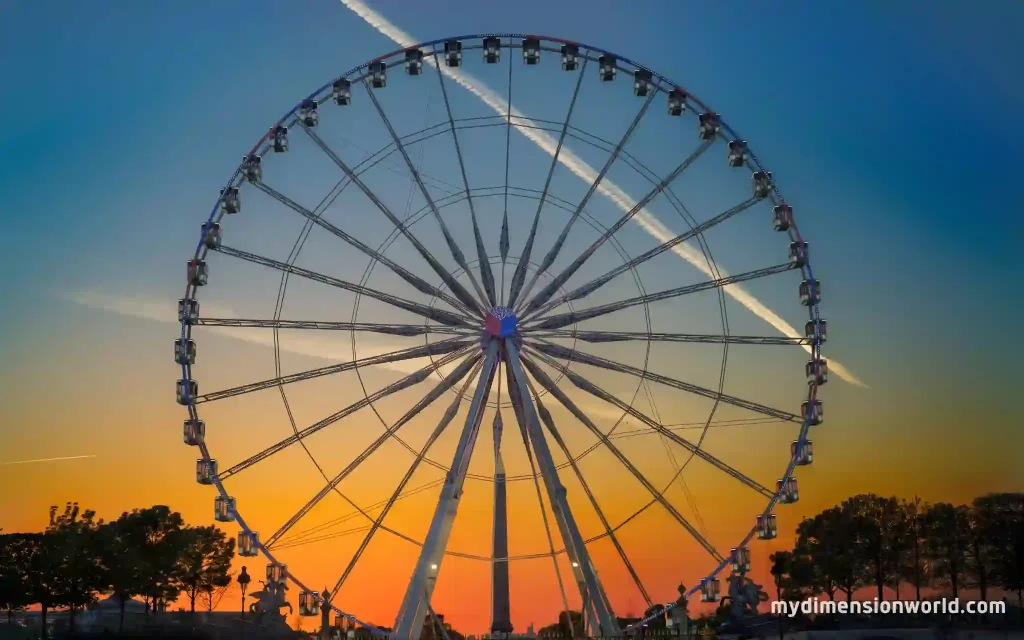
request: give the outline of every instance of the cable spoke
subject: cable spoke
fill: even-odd
[[[685,343],[734,344],[767,345],[808,345],[813,343],[813,339],[802,337],[793,338],[784,336],[739,336],[719,334],[689,334],[605,331],[567,329],[569,330],[531,331],[528,335],[532,338],[564,338],[581,340],[592,343],[602,343],[628,341],[672,342]]]
[[[468,374],[477,364],[481,356],[477,353],[462,362],[459,366],[446,376],[415,405],[357,456],[336,476],[329,482],[291,518],[267,539],[266,545],[270,547],[300,521],[313,508],[364,461],[412,419]]]
[[[454,119],[444,80],[444,75],[441,71],[443,65],[437,60],[437,52],[435,46],[433,54],[435,66],[438,70],[438,76],[454,143],[471,217],[480,270],[488,300],[493,307],[496,303],[494,278],[486,252],[479,226],[465,168],[464,159],[458,137]]]
[[[612,225],[568,266],[539,291],[524,309],[522,315],[525,319],[549,300],[593,254],[600,247],[640,211],[645,207],[699,158],[712,144],[714,140],[708,140],[703,143],[688,157]]]
[[[433,372],[463,356],[464,351],[449,354],[412,373],[372,394],[325,418],[303,429],[219,474],[218,478],[222,481],[246,469],[338,421],[381,399],[426,380]]]
[[[529,358],[523,358],[522,362],[533,377],[571,413],[598,438],[601,442],[651,494],[654,499],[714,558],[720,561],[724,558],[714,547],[654,486],[611,441],[594,423],[555,383],[540,367]]]
[[[696,385],[589,354],[545,341],[530,342],[530,347],[551,357],[564,359],[637,377],[643,380],[649,380],[713,400],[722,402],[779,419],[794,422],[802,422],[800,416],[778,409],[718,392]]]
[[[700,447],[665,427],[655,420],[604,390],[578,373],[569,370],[568,366],[562,366],[541,354],[542,360],[564,373],[575,386],[635,417],[643,422],[659,433],[703,460],[739,481],[748,487],[768,498],[774,497],[774,492],[717,458]],[[662,382],[660,376],[650,375],[651,381]],[[723,395],[722,400],[726,402],[731,399]],[[798,420],[798,416],[792,416]]]
[[[310,128],[303,126],[304,130],[310,137],[324,152],[374,204],[408,240],[460,301],[466,306],[477,311],[482,314],[479,304],[469,291],[459,283],[449,271],[445,269],[427,249],[405,226],[398,218],[333,150]],[[435,214],[439,216],[431,198],[429,199]],[[419,183],[422,187],[422,180],[418,179]]]
[[[528,330],[558,329],[624,309],[631,307],[717,288],[785,272],[799,267],[787,263],[779,265],[699,283],[630,298],[603,305],[555,315],[530,319],[536,323],[529,326]]]
[[[443,299],[455,308],[459,309],[468,315],[474,313],[460,302],[423,279],[404,268],[374,249],[288,198],[263,182],[258,182],[255,186],[262,191],[298,213],[313,223],[338,237],[371,258],[385,265],[418,291],[426,295]]]
[[[601,522],[607,535],[612,542],[648,607],[652,606],[653,603],[634,568],[595,497],[577,464],[560,434],[549,411],[543,403],[532,383],[528,381],[541,419],[545,426],[568,460],[576,476]]]
[[[241,259],[345,290],[370,297],[445,325],[455,327],[475,328],[473,324],[464,317],[455,313],[417,303],[361,285],[356,284],[251,253],[221,245],[216,251]]]
[[[468,331],[442,326],[415,324],[390,324],[304,320],[243,319],[237,318],[200,318],[194,324],[200,326],[243,328],[262,328],[366,332],[402,336],[412,336],[433,334],[456,335],[469,335]]]
[[[682,243],[725,221],[759,202],[762,198],[753,197],[683,233],[611,270],[607,273],[583,285],[564,295],[557,298],[540,308],[536,315],[542,315],[551,309],[569,301],[574,301],[589,295],[611,280],[677,245]]]
[[[434,215],[440,227],[453,258],[459,266],[468,276],[480,300],[486,300],[485,294],[481,289],[473,272],[469,267],[463,252],[456,243],[442,217],[434,201],[400,138],[370,87],[368,80],[364,79],[364,84],[373,104],[405,161],[408,168]],[[493,275],[491,281],[491,292],[493,296]],[[481,261],[482,265],[487,261]],[[454,137],[454,126],[452,132]]]
[[[271,388],[352,370],[363,367],[391,363],[431,356],[447,354],[457,350],[463,350],[474,342],[456,337],[424,345],[404,349],[319,368],[286,375],[234,387],[205,394],[196,397],[196,404],[214,401]]]
[[[565,241],[572,226],[583,210],[626,144],[650,105],[656,93],[652,91],[627,130],[582,199],[552,247],[545,256],[536,272],[532,276],[525,288],[522,295],[524,300],[528,297],[531,290],[537,280],[555,261]]]
[[[523,252],[520,257],[514,272],[510,287],[510,294],[508,306],[514,308],[526,276],[527,267],[530,262],[533,247],[538,227],[541,210],[546,200],[554,171],[558,163],[563,144],[569,129],[569,125],[577,100],[588,60],[584,58],[566,117],[563,123],[558,143],[552,156],[552,160],[538,204],[532,224]]]

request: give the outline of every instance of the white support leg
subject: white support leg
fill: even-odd
[[[505,338],[506,362],[512,373],[516,383],[523,416],[536,456],[555,519],[558,525],[577,580],[581,587],[583,602],[591,606],[595,612],[601,636],[621,636],[621,631],[585,545],[570,510],[566,497],[566,491],[560,480],[549,447],[541,429],[537,412],[532,400],[526,378],[519,359],[519,352],[512,338]]]
[[[443,487],[430,527],[390,636],[394,640],[418,640],[429,610],[427,605],[437,579],[459,504],[469,463],[479,430],[483,413],[497,366],[500,345],[498,339],[492,339],[487,346],[486,356],[462,434],[447,478]]]

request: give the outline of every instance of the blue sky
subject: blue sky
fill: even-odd
[[[792,203],[824,288],[823,314],[831,325],[826,355],[840,361],[871,387],[863,390],[837,381],[827,387],[834,449],[848,453],[832,463],[827,501],[857,490],[933,492],[934,496],[1018,487],[1023,479],[1012,452],[1019,451],[1024,348],[1014,328],[1024,325],[1020,280],[1024,273],[1024,195],[1014,152],[1024,144],[1024,87],[1015,73],[1024,57],[1024,4],[1007,2],[567,3],[374,3],[375,10],[422,41],[463,33],[522,32],[562,37],[609,49],[673,78],[716,109],[749,141]],[[170,389],[170,326],[95,307],[152,307],[157,314],[179,297],[185,262],[220,186],[267,127],[306,95],[344,70],[399,47],[337,1],[304,2],[131,3],[0,2],[0,117],[7,125],[0,151],[0,264],[6,273],[0,307],[4,335],[0,356],[5,424],[25,425],[13,440],[14,459],[86,454],[82,444],[124,441],[113,415],[172,417],[170,434],[178,438]],[[545,79],[523,101],[560,112],[567,100],[566,84]],[[664,163],[675,157],[650,128],[638,134],[638,155]],[[288,178],[314,200],[331,177],[320,167]],[[735,272],[756,251],[739,242],[720,246],[725,267]],[[395,117],[406,128],[439,121],[443,113],[435,100],[426,115],[416,111]],[[260,282],[242,283],[224,298],[241,309],[254,300]],[[623,128],[637,102],[601,97]],[[463,113],[488,111],[470,95],[455,88],[453,100]],[[503,92],[502,73],[487,73],[475,58],[468,70]],[[382,179],[398,207],[405,203],[407,183]],[[731,195],[697,194],[700,204],[729,203]],[[266,226],[246,239],[272,240],[277,227]],[[354,129],[345,134],[358,143],[380,136]],[[537,152],[517,138],[524,157]],[[580,151],[592,164],[601,154]],[[537,172],[524,164],[520,178]]]

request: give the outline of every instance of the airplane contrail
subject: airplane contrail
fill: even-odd
[[[90,454],[91,455],[84,455],[60,457],[37,459],[14,461],[9,461],[0,463],[5,466],[10,465],[37,463],[59,461],[73,460],[80,459],[96,458],[98,456]]]
[[[804,337],[795,328],[742,287],[734,284],[723,287],[725,293],[784,335],[793,338]],[[360,0],[339,0],[349,9],[379,32],[403,47],[421,43]],[[504,116],[510,111],[507,101],[480,81],[464,71],[455,72],[442,65],[438,70],[485,103],[499,115]],[[642,209],[631,219],[660,243],[666,242],[676,235],[646,209]],[[593,183],[599,173],[581,158],[563,146],[557,160],[583,181]],[[728,276],[723,269],[719,269],[719,275],[715,276],[699,251],[686,244],[678,244],[670,250],[711,278]],[[630,211],[636,201],[606,177],[597,187],[597,191],[609,199],[624,212]],[[546,132],[539,129],[516,127],[517,131],[553,157],[557,147],[557,141]],[[831,373],[850,384],[864,388],[868,386],[843,365],[830,358],[828,365]],[[514,117],[529,120],[519,111],[512,106],[511,113]],[[434,65],[433,58],[425,58],[424,62]],[[810,346],[804,345],[805,350],[810,351]]]

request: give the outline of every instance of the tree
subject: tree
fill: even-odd
[[[1020,610],[1024,610],[1024,493],[1002,493],[988,495],[977,498],[972,505],[973,511],[981,525],[992,570],[993,582],[1006,591],[1016,593]]]
[[[219,604],[219,603],[225,596],[230,589],[233,583],[233,574],[227,574],[226,576],[214,578],[209,584],[204,586],[201,596],[202,600],[206,602],[207,610],[212,612]]]
[[[906,519],[906,553],[900,571],[902,579],[914,586],[917,601],[921,601],[921,588],[930,586],[931,582],[930,577],[932,570],[928,563],[925,555],[926,533],[926,513],[930,507],[922,502],[916,496],[912,502],[904,502],[903,507]]]
[[[235,540],[227,538],[224,532],[214,526],[189,528],[182,531],[183,544],[175,572],[180,590],[190,599],[190,611],[194,613],[196,598],[207,589],[230,584],[230,567],[234,552]]]
[[[27,602],[40,605],[42,636],[46,638],[47,616],[49,611],[60,604],[62,586],[59,577],[62,570],[61,561],[61,551],[56,544],[56,536],[41,533],[22,534],[25,545],[25,574],[27,579],[24,584]]]
[[[96,519],[94,510],[80,510],[78,503],[68,502],[62,514],[58,515],[56,505],[50,508],[50,522],[44,534],[51,539],[52,547],[58,554],[55,579],[59,590],[58,604],[65,606],[69,609],[69,631],[74,632],[77,612],[96,601],[97,593],[105,588],[104,568],[102,561],[99,534],[103,521]]]
[[[933,561],[935,574],[942,584],[947,584],[951,587],[954,598],[959,597],[959,590],[964,584],[964,573],[966,565],[967,551],[970,538],[969,511],[965,506],[957,506],[947,503],[939,503],[931,506],[926,515],[927,530],[926,543],[926,553]]]
[[[836,590],[844,591],[848,602],[852,601],[852,593],[863,585],[865,565],[858,551],[855,521],[849,509],[833,507],[802,521],[798,527],[798,550],[812,562],[814,568],[812,583],[814,590],[828,594],[830,599],[834,599]]]
[[[0,608],[6,609],[7,613],[8,625],[12,624],[13,611],[22,609],[29,604],[27,583],[28,577],[26,572],[29,549],[28,544],[23,534],[0,534]]]
[[[886,584],[893,585],[896,592],[902,575],[900,569],[903,555],[908,544],[908,523],[906,513],[896,497],[885,498],[872,494],[860,494],[849,498],[840,505],[848,514],[856,536],[856,546],[866,570],[876,585],[878,600],[884,600],[884,588]]]

